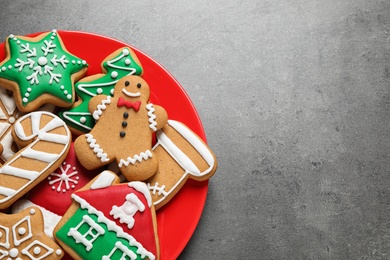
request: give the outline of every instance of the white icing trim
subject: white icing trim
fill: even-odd
[[[110,171],[105,170],[99,174],[97,178],[92,184],[90,188],[90,189],[94,190],[108,187],[112,185],[116,175],[114,174]]]
[[[89,214],[95,214],[98,218],[99,223],[103,223],[107,226],[108,230],[115,232],[117,236],[125,239],[128,240],[128,241],[130,245],[138,247],[137,253],[141,255],[142,258],[148,257],[149,259],[154,260],[155,256],[150,252],[145,249],[142,244],[137,241],[134,237],[127,233],[125,233],[121,227],[116,225],[113,221],[104,216],[104,214],[93,207],[85,200],[75,194],[70,195],[75,201],[79,203],[81,208],[87,210]]]
[[[108,108],[105,106],[111,103],[111,96],[106,96],[108,97],[104,100],[102,100],[101,104],[98,105],[96,110],[93,113],[93,118],[96,120],[98,120],[102,114],[105,109]]]
[[[133,181],[128,183],[128,186],[143,194],[147,201],[149,207],[151,207],[152,203],[151,195],[146,184],[143,182],[137,181]]]
[[[91,135],[93,134],[85,134],[85,137],[88,139],[86,140],[89,145],[90,148],[94,150],[93,151],[96,155],[102,162],[106,162],[110,160],[108,157],[107,153],[104,152],[102,148],[100,148],[100,145],[96,144],[96,139]]]
[[[157,127],[157,122],[155,121],[156,117],[155,113],[154,115],[155,110],[152,103],[148,103],[146,106],[146,108],[148,111],[147,116],[148,114],[149,120],[149,124],[150,122],[149,126],[153,131],[157,131],[156,125]]]
[[[145,152],[142,152],[138,155],[134,155],[133,157],[129,157],[125,160],[126,159],[120,159],[120,163],[117,165],[121,168],[123,166],[128,166],[129,164],[133,164],[133,165],[137,162],[141,162],[150,158],[153,156],[150,150],[146,150]]]

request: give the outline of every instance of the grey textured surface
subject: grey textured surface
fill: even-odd
[[[389,130],[390,102],[390,1],[285,0],[151,1],[146,3],[123,0],[112,3],[101,1],[2,1],[0,3],[0,38],[2,42],[11,32],[19,35],[52,29],[88,31],[110,36],[128,43],[144,51],[169,70],[186,90],[197,108],[204,125],[210,147],[215,151],[219,160],[219,169],[210,182],[208,198],[202,218],[194,235],[180,258],[185,259],[390,259],[390,134]]]

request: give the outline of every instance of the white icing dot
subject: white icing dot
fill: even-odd
[[[64,90],[65,87],[63,85],[59,88],[62,90]]]
[[[29,97],[30,94],[29,93],[25,93],[25,97]]]
[[[122,53],[126,56],[129,55],[129,50],[127,49],[123,49]]]
[[[31,209],[30,212],[31,215],[35,214],[35,209]]]
[[[56,253],[57,255],[61,255],[62,254],[62,250],[58,249],[57,248]]]
[[[12,69],[12,65],[9,65],[8,68],[10,71]]]
[[[85,117],[81,117],[80,120],[81,123],[85,123],[86,122],[86,118]]]
[[[115,94],[114,93],[114,89],[111,89],[110,92],[111,95]]]
[[[33,250],[33,252],[36,256],[37,255],[41,253],[41,247],[40,249],[37,245]]]
[[[67,95],[68,93],[67,89],[66,91],[65,89],[64,94]]]
[[[87,63],[84,59],[82,62],[83,65],[86,65]]]
[[[72,167],[73,170],[76,170],[76,167]]]
[[[11,116],[8,120],[9,123],[12,124],[14,123],[16,119],[15,118]]]
[[[45,66],[48,62],[47,58],[43,56],[39,58],[38,59],[38,64],[41,66]]]
[[[102,94],[103,93],[103,89],[101,88],[99,88],[96,90],[97,94]]]
[[[10,33],[9,38],[11,38],[11,39],[15,37],[12,33],[11,35]]]
[[[76,61],[74,60],[72,60],[72,64],[76,64]]]
[[[80,177],[76,176],[76,180],[79,180],[79,178]]]
[[[130,65],[131,63],[130,59],[125,59],[125,63],[126,65]]]
[[[118,77],[118,72],[114,71],[111,73],[111,77],[114,79]]]
[[[20,235],[24,235],[26,233],[26,229],[23,227],[22,227],[18,229],[18,234]]]
[[[79,64],[80,66],[81,62],[80,59],[79,61],[78,59],[77,64]]]
[[[27,88],[27,91],[30,92],[33,90],[31,88]]]
[[[13,40],[16,41],[18,40],[17,37],[14,37]]]
[[[19,46],[20,42],[18,39],[16,42]]]
[[[27,98],[23,98],[23,102],[28,102],[28,99]]]
[[[55,186],[52,186],[52,190],[55,190]]]
[[[74,189],[75,187],[75,185],[72,185],[71,188]]]
[[[54,40],[55,37],[53,36],[49,37],[52,39],[50,40]]]
[[[18,249],[14,248],[12,248],[9,252],[9,256],[13,258],[17,257],[19,253]]]
[[[72,99],[72,95],[70,94],[68,94],[67,97],[68,99]]]
[[[0,70],[5,71],[6,69],[6,67],[2,67],[2,69]]]

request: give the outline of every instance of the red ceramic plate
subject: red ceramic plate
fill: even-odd
[[[149,84],[151,91],[151,102],[163,106],[167,111],[170,119],[181,121],[189,127],[205,141],[205,135],[201,122],[194,106],[186,93],[177,81],[173,78],[171,74],[155,61],[145,54],[130,45],[111,38],[89,33],[72,31],[58,31],[68,51],[81,58],[87,61],[89,65],[87,76],[102,72],[100,65],[104,58],[117,49],[122,47],[127,46],[133,49],[141,63],[144,69],[143,77]],[[202,213],[207,194],[208,186],[208,181],[198,182],[189,180],[175,197],[166,205],[157,212],[158,232],[160,243],[160,254],[162,260],[171,259],[176,259],[180,254],[190,239],[197,225]],[[5,59],[4,46],[4,42],[0,46],[0,60]],[[27,36],[34,37],[40,33],[35,33]]]

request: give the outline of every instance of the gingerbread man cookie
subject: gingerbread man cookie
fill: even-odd
[[[91,99],[89,103],[89,110],[97,121],[90,133],[78,137],[75,142],[75,151],[78,158],[83,166],[88,169],[94,169],[106,165],[115,160],[120,170],[128,181],[144,180],[150,177],[157,171],[159,161],[152,150],[152,137],[153,133],[165,125],[168,117],[166,111],[161,107],[149,103],[150,91],[147,82],[138,76],[127,76],[118,81],[115,86],[113,96],[98,95]]]

